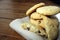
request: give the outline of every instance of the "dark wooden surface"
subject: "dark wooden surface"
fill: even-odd
[[[34,0],[36,1],[32,0],[28,1],[29,0],[0,0],[0,40],[25,40],[25,38],[24,38],[20,35],[14,31],[14,30],[9,27],[9,23],[13,20],[18,18],[22,18],[26,16],[25,14],[27,10],[28,9],[35,4],[40,2],[44,2],[48,5],[56,5],[56,4],[50,1],[47,0],[43,1],[45,0],[40,1],[42,0]]]

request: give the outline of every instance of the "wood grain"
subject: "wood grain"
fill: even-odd
[[[0,0],[0,40],[25,40],[25,38],[20,35],[14,31],[14,30],[9,27],[9,23],[13,20],[18,18],[22,18],[27,16],[25,14],[27,10],[28,9],[37,3],[42,2],[44,2],[48,5],[57,5],[52,2],[47,0]]]

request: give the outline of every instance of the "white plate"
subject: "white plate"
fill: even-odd
[[[39,36],[36,34],[23,29],[22,29],[21,25],[24,21],[25,22],[29,20],[29,17],[27,17],[20,19],[16,19],[12,21],[9,25],[11,28],[21,35],[28,40],[42,40],[44,39],[40,36]],[[55,16],[59,19],[59,23],[60,22],[60,13]],[[59,29],[59,36],[57,40],[60,40],[60,26]],[[60,25],[60,24],[59,24],[59,25]]]

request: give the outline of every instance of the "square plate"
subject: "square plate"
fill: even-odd
[[[21,35],[28,40],[42,40],[44,39],[40,36],[32,32],[30,32],[26,30],[24,30],[21,26],[22,23],[28,21],[29,21],[29,17],[23,17],[25,18],[17,19],[14,20],[8,25],[19,34]],[[59,22],[59,36],[57,40],[60,40],[60,13],[56,15],[54,15],[58,18]]]

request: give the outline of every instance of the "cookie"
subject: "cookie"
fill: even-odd
[[[37,25],[41,23],[41,20],[37,20],[30,18],[30,22],[35,25]]]
[[[47,34],[43,27],[42,28],[39,24],[41,23],[41,20],[38,20],[30,19],[31,24],[33,24],[37,26],[38,26],[38,31],[36,31],[36,33],[42,36],[46,36],[47,38]]]
[[[54,6],[44,6],[42,7],[38,8],[37,7],[36,12],[43,15],[52,15],[56,14],[60,12],[60,7]]]
[[[25,22],[22,24],[22,28],[29,31],[34,32],[38,31],[38,27],[37,26],[32,24],[29,22]]]
[[[45,17],[44,19],[43,17],[43,21],[42,19],[40,25],[39,23],[40,26],[45,28],[45,24],[44,24],[46,20],[47,23],[48,20],[52,20],[52,24],[53,22],[52,26],[53,24],[58,27],[58,25],[59,23],[57,18],[56,17],[52,17],[48,18],[50,17]],[[49,24],[49,23],[48,22],[48,24]]]
[[[58,35],[58,21],[55,17],[49,18],[45,16],[42,17],[43,18],[43,20],[35,20],[35,19],[30,19],[30,22],[35,25],[39,25],[40,28],[42,28],[44,30],[42,31],[43,33],[39,35],[44,35],[48,37],[48,40],[55,40],[57,38],[57,35]],[[41,30],[41,29],[40,30]],[[43,31],[44,31],[44,32]],[[44,34],[45,33],[45,34]]]
[[[39,35],[45,35],[47,37],[45,30],[41,27],[35,25],[27,22],[26,22],[22,24],[22,28],[31,32],[33,32]]]
[[[28,23],[29,22],[23,23],[23,24],[22,28],[26,30],[30,31],[42,36],[43,37],[47,38],[49,40],[55,40],[56,37],[57,39],[58,31],[58,20],[54,17],[50,17],[50,18],[42,15],[43,20],[42,18],[42,20],[35,19],[37,20],[30,18],[30,22]]]
[[[55,40],[57,38],[58,32],[58,28],[56,24],[55,26],[54,20],[49,19],[47,20],[48,19],[44,20],[45,28],[46,32],[48,36],[48,40]],[[57,22],[57,21],[56,20],[56,22]]]
[[[45,5],[45,3],[41,3],[34,5],[34,6],[27,10],[26,15],[29,15],[33,12],[39,7],[41,7]]]
[[[38,14],[40,13],[35,12],[31,14],[30,17],[30,18],[35,19],[41,19],[42,17],[41,16],[43,15]]]
[[[36,18],[32,19],[34,18],[30,18],[30,22],[35,25],[39,25],[38,24],[43,27],[44,27],[44,23],[46,19],[49,20],[47,19],[53,20],[54,25],[58,25],[58,19],[56,17],[52,16],[50,17],[49,15],[49,17],[42,15],[41,14],[40,19],[34,19]]]
[[[35,12],[31,14],[30,17],[30,18],[35,19],[41,19],[41,15],[39,13]]]
[[[37,25],[41,24],[41,22],[44,23],[43,20],[47,19],[47,17],[43,15],[39,15],[38,13],[37,18],[39,17],[39,19],[32,18],[31,16],[30,21],[32,24]],[[31,15],[35,15],[36,13],[33,14]],[[43,26],[44,24],[42,25]],[[40,16],[40,17],[39,16]]]

